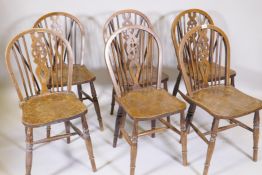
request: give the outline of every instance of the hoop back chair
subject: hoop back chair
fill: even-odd
[[[193,28],[199,25],[205,25],[203,24],[210,25],[214,25],[214,23],[212,19],[208,13],[202,10],[198,9],[189,9],[182,12],[177,16],[176,17],[172,24],[172,28],[171,31],[173,44],[175,48],[176,57],[178,58],[179,46],[182,40],[182,39],[186,34],[188,32]],[[179,91],[179,87],[182,75],[180,70],[173,91],[173,95],[176,96],[178,91]],[[233,70],[231,70],[230,73],[231,81],[231,83],[234,87],[234,77],[236,76],[236,72]],[[191,106],[191,108],[189,109],[195,108]]]
[[[114,143],[116,146],[119,130],[131,147],[131,159],[130,174],[134,175],[135,171],[135,166],[137,151],[137,144],[139,136],[151,135],[153,133],[160,132],[170,128],[181,136],[182,147],[183,163],[185,165],[187,164],[186,147],[186,136],[184,115],[184,111],[186,107],[185,103],[170,95],[163,89],[161,89],[162,55],[162,50],[159,39],[151,29],[140,25],[135,25],[122,28],[111,35],[107,42],[105,49],[105,59],[116,94],[116,100],[120,106],[117,121],[119,122],[114,139]],[[138,123],[141,121],[153,121],[151,120],[158,121],[165,126],[144,131],[138,131]],[[181,120],[181,132],[163,118],[180,112]],[[124,128],[125,119],[122,117],[127,113],[133,121],[133,129],[130,137],[128,133]],[[155,78],[158,81],[155,83]]]
[[[22,121],[25,127],[26,137],[26,175],[31,175],[32,159],[33,145],[36,144],[44,143],[68,137],[78,134],[85,140],[93,171],[97,170],[93,154],[92,145],[85,116],[87,112],[85,105],[80,101],[77,98],[71,91],[73,64],[73,53],[69,44],[61,35],[53,31],[44,29],[30,29],[15,36],[9,44],[6,51],[6,62],[9,74],[18,94],[22,111]],[[61,122],[65,122],[76,131],[72,133],[62,134],[38,140],[33,140],[33,129],[44,126],[48,126]],[[81,118],[83,130],[83,132],[70,122],[72,120],[77,118]],[[50,81],[51,87],[47,87]],[[63,61],[65,53],[67,56]]]
[[[220,29],[212,25],[203,25],[194,28],[185,35],[181,42],[179,49],[179,58],[178,60],[179,64],[187,90],[187,94],[183,97],[192,104],[200,107],[209,113],[213,117],[213,121],[211,130],[203,134],[193,123],[188,117],[186,121],[188,126],[189,124],[196,132],[204,142],[208,144],[208,147],[205,166],[203,175],[207,175],[212,155],[214,150],[217,133],[234,127],[239,126],[253,132],[254,143],[253,160],[256,161],[258,152],[259,122],[259,111],[262,107],[262,101],[249,96],[243,93],[232,86],[230,82],[230,47],[228,39],[224,32]],[[254,125],[253,129],[236,119],[237,118],[255,112],[254,119]],[[223,119],[229,120],[232,123],[226,126],[219,127],[219,121]],[[205,135],[211,135],[209,141]]]
[[[153,27],[150,21],[147,17],[146,15],[139,11],[132,9],[125,9],[116,12],[109,17],[104,26],[103,31],[104,42],[106,43],[109,37],[116,31],[121,28],[128,26],[135,25],[139,25],[147,27],[151,29],[153,29]],[[162,78],[161,82],[163,83],[164,89],[168,90],[167,89],[167,84],[169,77],[167,74],[163,73],[162,74]],[[114,111],[115,101],[115,92],[113,88],[112,92],[112,96],[111,109],[110,114],[112,115]],[[157,81],[153,82],[156,83],[156,82]]]
[[[65,12],[53,12],[46,14],[41,17],[34,23],[33,28],[44,28],[53,30],[63,35],[69,42],[73,52],[74,57],[73,64],[73,73],[72,84],[77,86],[77,90],[79,98],[82,101],[87,99],[94,104],[95,109],[99,123],[100,129],[103,130],[103,123],[100,110],[99,103],[97,98],[96,91],[94,84],[96,77],[94,74],[85,67],[84,63],[85,51],[84,53],[85,43],[85,34],[84,27],[77,17],[72,15]],[[82,90],[82,85],[86,84],[89,83],[91,91],[91,96],[86,92]],[[67,141],[70,142],[70,140]]]

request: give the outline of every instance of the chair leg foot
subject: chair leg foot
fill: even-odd
[[[258,159],[258,150],[259,134],[259,130],[260,120],[259,111],[256,111],[254,117],[254,123],[253,121],[254,125],[253,138],[253,161],[255,161],[255,163]]]
[[[92,95],[94,105],[98,120],[100,129],[102,132],[104,129],[103,123],[102,119],[99,105],[96,93],[95,87],[93,82],[90,82],[91,93]]]
[[[131,158],[130,171],[130,175],[134,175],[135,173],[135,167],[137,152],[137,144],[132,144],[131,147]]]
[[[212,125],[211,134],[210,141],[209,141],[207,153],[205,165],[203,175],[207,175],[208,174],[208,170],[210,165],[210,163],[214,150],[216,140],[218,125],[219,127],[219,119],[216,119],[216,117],[213,121]]]
[[[88,125],[84,114],[81,118],[82,125],[83,131],[83,137],[85,140],[85,142],[87,150],[91,164],[93,172],[95,172],[97,170],[96,167],[95,160],[93,152],[93,148],[91,138],[89,132]]]
[[[185,111],[181,112],[180,117],[180,121],[181,139],[180,139],[182,147],[182,157],[183,165],[186,166],[188,165],[187,160],[187,133],[186,129],[184,112]]]
[[[131,155],[130,170],[130,175],[134,175],[135,173],[136,161],[137,153],[137,149],[138,133],[138,122],[136,121],[134,121],[134,124],[132,133],[131,142],[132,142],[131,145]]]
[[[26,127],[26,175],[31,175],[32,164],[33,148],[33,129],[34,128]]]

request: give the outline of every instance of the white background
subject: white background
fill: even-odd
[[[90,107],[89,114],[89,119],[95,154],[99,171],[95,174],[129,174],[129,149],[127,143],[121,140],[118,148],[114,149],[110,146],[113,137],[114,117],[109,115],[111,92],[111,83],[105,66],[103,53],[104,45],[102,37],[102,29],[106,20],[114,11],[126,8],[133,8],[141,11],[147,15],[154,25],[154,29],[161,39],[164,51],[164,71],[170,75],[169,92],[172,90],[177,73],[176,69],[177,63],[171,39],[170,30],[172,21],[179,11],[191,8],[199,8],[208,12],[214,20],[215,24],[224,30],[229,38],[231,46],[231,67],[237,71],[236,82],[236,87],[241,90],[262,100],[262,19],[262,0],[251,0],[247,1],[241,0],[0,0],[0,115],[0,174],[7,174],[14,175],[24,173],[24,139],[23,128],[20,122],[20,111],[17,103],[18,99],[10,83],[5,67],[4,54],[8,41],[19,32],[31,27],[37,18],[50,11],[65,11],[76,15],[85,26],[87,43],[85,65],[97,75],[96,84],[103,117],[107,128],[102,134],[98,129],[93,107],[86,103]],[[194,133],[189,136],[188,145],[190,166],[186,168],[181,166],[180,145],[176,142],[178,137],[172,133],[158,134],[156,139],[142,138],[139,144],[137,166],[137,174],[201,174],[204,163],[206,148],[205,144],[200,141]],[[221,134],[218,140],[210,172],[212,174],[236,174],[243,175],[248,174],[257,175],[262,173],[261,158],[261,150],[258,164],[254,164],[250,158],[252,151],[252,135],[241,129],[234,129]],[[72,144],[67,146],[63,140],[37,149],[33,164],[33,174],[91,174],[83,143],[78,139]],[[196,113],[196,122],[199,122],[204,129],[209,129],[211,122],[211,118],[199,108]],[[251,117],[247,121],[252,125]]]

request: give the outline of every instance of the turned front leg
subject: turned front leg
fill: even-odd
[[[219,119],[214,119],[212,125],[211,134],[210,141],[209,141],[207,153],[205,165],[203,175],[207,175],[208,174],[208,170],[210,165],[210,163],[214,150],[217,134],[217,132],[219,124]]]
[[[137,149],[138,133],[138,121],[134,121],[133,129],[131,139],[131,155],[130,170],[130,175],[134,175],[135,173],[136,161],[137,153]]]
[[[182,151],[182,155],[183,165],[186,166],[187,164],[187,134],[184,114],[184,111],[180,113],[180,123],[181,137],[180,141],[181,139]]]
[[[84,114],[81,118],[82,125],[83,131],[83,137],[85,140],[86,148],[88,152],[89,157],[91,164],[93,172],[97,171],[96,170],[96,167],[95,160],[93,152],[93,148],[90,135],[89,132],[88,126],[85,115]]]
[[[33,128],[29,127],[27,127],[25,128],[26,132],[26,175],[31,175],[32,163],[33,146]]]

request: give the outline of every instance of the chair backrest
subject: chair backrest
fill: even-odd
[[[61,33],[69,42],[73,52],[74,56],[73,64],[79,64],[83,65],[85,43],[85,36],[84,27],[77,17],[65,12],[52,12],[46,14],[41,17],[34,23],[33,28],[44,28],[54,30],[57,32]]]
[[[132,25],[140,25],[145,26],[149,28],[153,29],[153,27],[150,21],[146,16],[146,15],[139,11],[132,9],[125,9],[116,12],[112,14],[106,22],[103,29],[103,34],[104,42],[106,43],[109,38],[114,32],[123,27],[129,26]]]
[[[183,11],[179,14],[176,17],[172,24],[171,33],[174,47],[175,47],[176,56],[178,57],[179,46],[182,40],[182,39],[186,34],[188,32],[193,28],[199,25],[205,25],[203,24],[209,25],[207,24],[214,25],[214,23],[212,19],[209,15],[209,14],[202,10],[198,9],[189,9],[184,11]]]
[[[55,92],[71,92],[73,61],[73,53],[71,49],[70,45],[66,39],[60,34],[54,31],[46,29],[31,29],[23,32],[14,37],[10,42],[7,47],[6,52],[6,63],[8,71],[14,84],[18,94],[20,101],[26,100],[33,96],[43,94],[47,94]],[[49,83],[51,87],[47,87]],[[65,81],[68,84],[64,84]]]
[[[181,69],[182,73],[186,86],[188,94],[192,97],[193,92],[210,86],[223,85],[230,85],[229,81],[230,65],[230,47],[228,39],[225,33],[219,28],[215,26],[211,25],[202,25],[194,28],[185,35],[181,42],[179,49],[179,57],[178,62]]]
[[[139,25],[134,25],[121,28],[111,35],[106,44],[105,49],[105,59],[113,84],[117,96],[120,97],[129,91],[135,89],[143,87],[155,86],[157,88],[161,87],[162,58],[162,50],[159,39],[155,33],[149,28]]]

